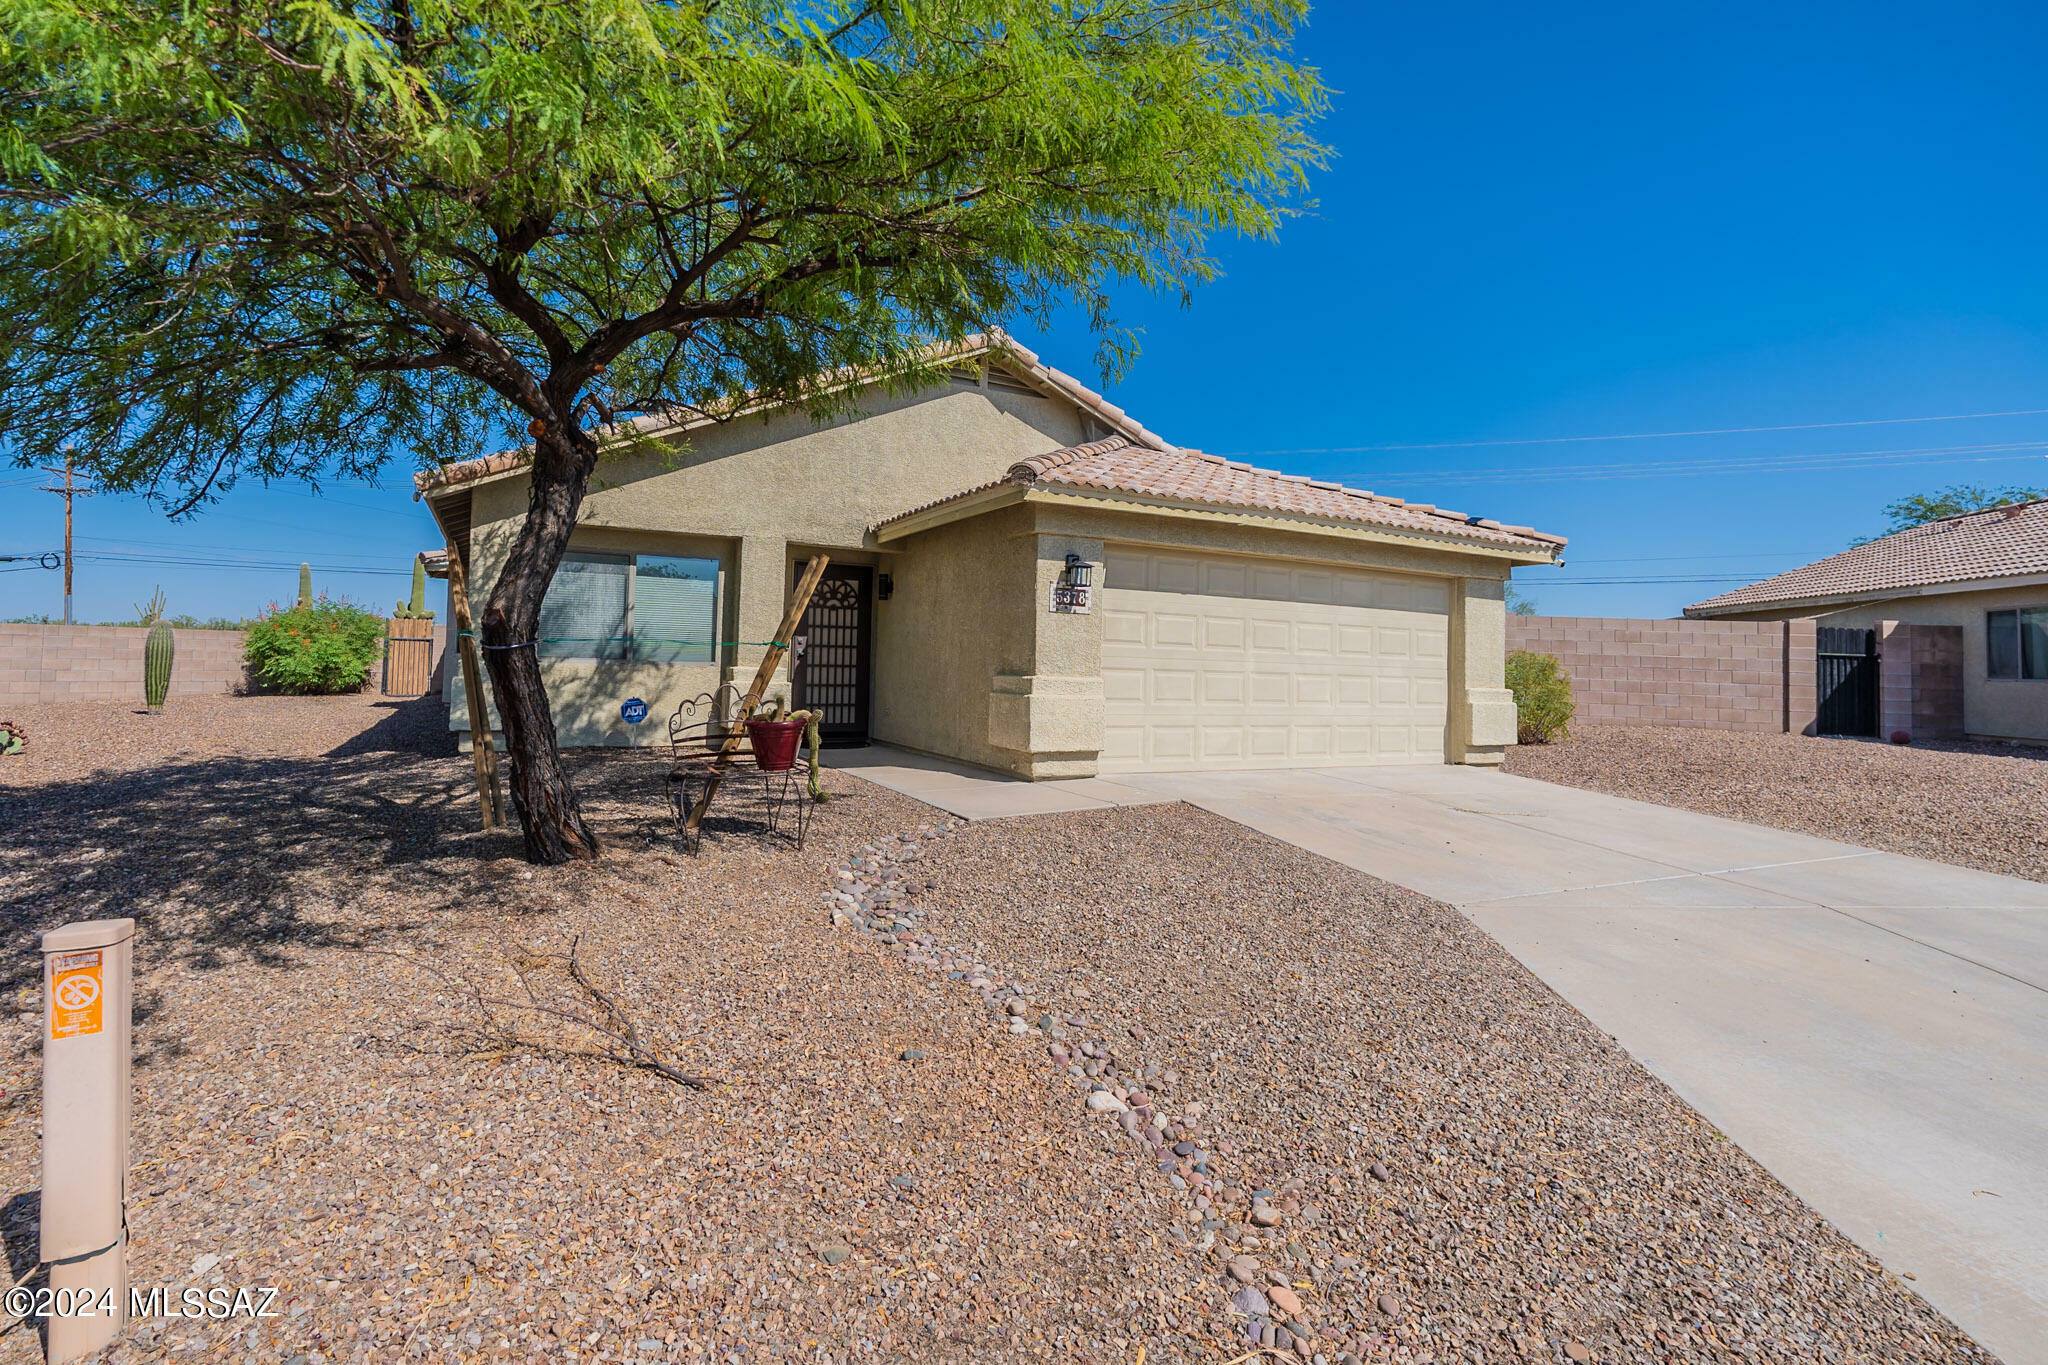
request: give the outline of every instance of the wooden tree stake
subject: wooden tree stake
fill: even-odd
[[[466,587],[466,566],[456,544],[448,542],[450,601],[457,631],[457,644],[464,689],[464,705],[471,735],[474,766],[484,830],[502,827],[505,823],[502,800],[499,787],[494,734],[490,723],[488,699],[483,690],[483,672],[475,639]]]
[[[817,585],[829,563],[829,557],[821,554],[809,561],[798,583],[780,627],[762,659],[751,687],[742,700],[734,719],[733,728],[724,741],[710,768],[703,792],[688,817],[685,828],[690,835],[696,834],[707,812],[712,799],[745,734],[744,724],[756,710],[786,651],[788,643],[799,626]]]

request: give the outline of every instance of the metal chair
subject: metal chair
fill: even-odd
[[[689,829],[687,817],[708,785],[719,754],[736,727],[731,718],[737,714],[745,697],[734,683],[727,683],[680,703],[667,722],[673,761],[665,782],[669,800],[688,853],[694,857],[702,846],[703,822],[694,833]],[[713,803],[726,805],[729,790],[733,800],[745,801],[755,785],[749,779],[759,777],[759,800],[763,814],[762,825],[769,836],[793,840],[796,849],[802,851],[810,817],[810,762],[801,749],[789,769],[777,772],[761,771],[755,764],[751,741],[742,733],[728,760]]]

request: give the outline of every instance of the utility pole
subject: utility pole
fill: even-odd
[[[40,491],[62,495],[65,503],[65,524],[63,562],[64,581],[63,588],[63,616],[65,625],[73,625],[73,498],[90,495],[95,489],[74,485],[72,448],[67,445],[64,449],[66,463],[61,470],[47,466],[41,467],[45,472],[63,475],[63,486],[44,486]]]

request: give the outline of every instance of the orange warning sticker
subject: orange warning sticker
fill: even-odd
[[[103,999],[102,952],[95,950],[53,955],[50,961],[51,1038],[60,1039],[100,1033],[103,1026]]]

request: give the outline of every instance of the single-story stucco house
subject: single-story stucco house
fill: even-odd
[[[1750,620],[1815,619],[1818,627],[1867,631],[1882,639],[1890,625],[1953,630],[1959,637],[1962,732],[1973,738],[2048,741],[2048,498],[1943,519],[1911,527],[1684,609],[1687,617]],[[1915,658],[1885,656],[1878,662],[1885,687],[1911,687]]]
[[[582,745],[664,743],[664,717],[693,695],[752,678],[804,563],[822,551],[831,563],[772,693],[824,711],[829,739],[881,742],[1038,779],[1116,772],[1363,764],[1496,763],[1515,737],[1515,709],[1503,683],[1504,587],[1514,566],[1559,562],[1563,538],[1173,447],[1117,407],[1000,333],[949,348],[945,384],[913,396],[866,388],[852,417],[823,423],[793,407],[675,426],[669,456],[629,455],[600,466],[542,617],[544,675],[563,742]],[[517,451],[421,474],[417,486],[480,596],[494,579],[527,503],[526,457]],[[450,669],[451,725],[466,725],[457,670]],[[649,720],[635,728],[621,717],[625,699],[646,700]]]

